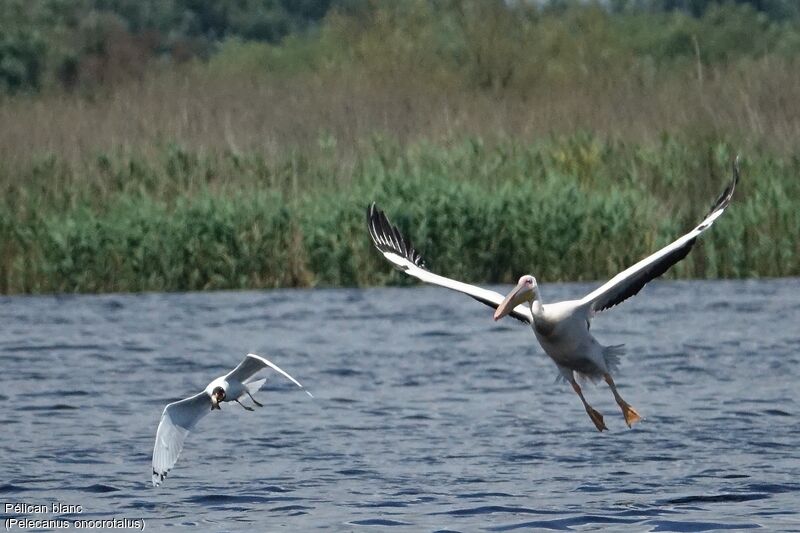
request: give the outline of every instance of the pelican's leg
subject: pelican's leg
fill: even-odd
[[[254,411],[254,409],[252,407],[246,406],[243,404],[237,399],[235,401],[245,409],[249,411]]]
[[[250,393],[249,390],[246,390],[246,391],[248,395],[255,405],[259,407],[263,407],[263,404],[262,404],[256,400],[255,399]]]
[[[574,390],[581,400],[585,408],[587,413],[599,431],[607,430],[603,420],[603,416],[596,410],[590,406],[583,395],[582,390],[576,381],[573,376],[570,380],[570,382]]]
[[[604,375],[604,379],[611,389],[615,399],[621,409],[629,429],[635,423],[641,420],[642,417],[639,414],[632,406],[622,399],[617,390],[614,381],[610,374],[606,373]]]

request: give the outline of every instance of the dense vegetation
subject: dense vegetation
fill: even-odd
[[[507,282],[528,271],[547,281],[604,278],[694,225],[725,184],[734,152],[744,154],[743,179],[733,207],[673,275],[704,277],[788,276],[800,274],[799,154],[800,114],[800,20],[795,2],[770,1],[628,0],[599,5],[556,1],[543,9],[527,3],[440,1],[378,2],[358,1],[44,0],[0,3],[0,272],[0,292],[120,291],[379,284],[400,280],[371,248],[364,226],[364,209],[375,199],[408,234],[436,271],[474,281]]]

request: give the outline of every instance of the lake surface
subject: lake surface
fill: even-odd
[[[488,531],[543,530],[696,531],[757,528],[800,532],[800,280],[790,280],[650,283],[637,297],[597,317],[591,328],[602,344],[626,343],[627,351],[617,381],[621,393],[647,420],[628,430],[607,386],[585,386],[588,400],[603,413],[610,432],[598,434],[570,387],[555,381],[556,368],[540,349],[530,328],[514,320],[492,321],[492,310],[466,297],[438,288],[411,288],[0,298],[0,387],[2,439],[0,443],[0,503],[81,505],[81,513],[44,515],[4,512],[2,518],[144,519],[148,530],[309,531]],[[188,438],[181,458],[161,488],[151,487],[151,456],[156,427],[164,404],[199,392],[214,378],[232,369],[249,350],[269,357],[306,385],[315,400],[274,375],[256,397],[267,407],[250,413],[230,403],[204,418]],[[543,298],[553,301],[581,296],[595,284],[542,284]]]

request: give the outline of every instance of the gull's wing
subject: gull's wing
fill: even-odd
[[[211,409],[211,398],[203,392],[189,398],[168,404],[164,410],[157,431],[152,460],[152,481],[154,486],[159,486],[175,464],[180,454],[186,436],[199,420],[205,416]]]
[[[607,309],[638,293],[648,282],[660,276],[672,266],[687,256],[699,235],[709,228],[713,223],[724,211],[730,203],[734,190],[739,178],[739,157],[733,162],[732,177],[731,182],[719,197],[710,211],[699,225],[689,232],[657,252],[649,256],[615,276],[609,281],[582,299],[579,303],[590,306],[591,310],[597,312]]]
[[[398,269],[424,282],[440,286],[463,293],[482,303],[496,309],[504,299],[504,296],[496,292],[471,285],[438,275],[431,272],[427,269],[421,256],[412,246],[411,242],[401,234],[397,227],[392,225],[384,213],[373,203],[367,211],[367,223],[370,235],[377,249]],[[530,310],[521,304],[515,308],[509,315],[525,323],[532,323],[532,316]]]
[[[270,361],[263,357],[255,354],[247,354],[244,360],[232,371],[225,376],[226,379],[234,379],[244,384],[250,378],[265,367],[269,367],[282,375],[291,381],[299,387],[305,389],[299,382],[286,372]],[[314,396],[306,390],[306,394],[312,397]]]

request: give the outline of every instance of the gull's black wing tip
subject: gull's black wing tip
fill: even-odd
[[[384,212],[380,210],[374,201],[367,209],[367,224],[369,233],[376,248],[383,253],[391,253],[400,256],[414,264],[416,266],[425,269],[426,267],[424,261],[421,256],[414,248],[409,239],[402,234],[396,226],[392,225]]]
[[[152,471],[152,485],[159,488],[166,478],[170,470],[168,469],[162,472],[157,471],[155,468]]]

